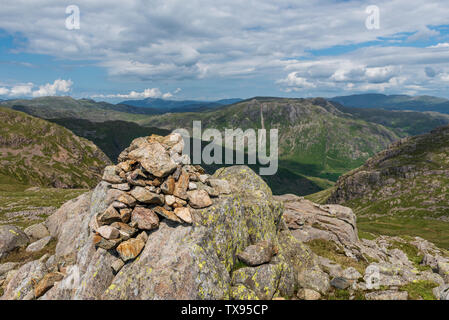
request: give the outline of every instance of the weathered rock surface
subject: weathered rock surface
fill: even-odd
[[[9,225],[0,226],[0,258],[7,256],[10,252],[16,249],[26,247],[29,242],[29,238],[22,230],[15,226]]]
[[[44,223],[39,223],[29,226],[28,228],[24,229],[24,233],[28,236],[31,242],[34,242],[50,235],[50,234],[47,228]]]
[[[262,241],[257,243],[253,245],[248,246],[245,250],[237,254],[237,257],[248,266],[257,266],[266,263],[270,262],[273,254],[273,248],[272,244],[266,241]]]
[[[45,248],[52,238],[51,236],[47,236],[47,237],[41,239],[34,242],[29,245],[26,249],[27,252],[36,252],[40,251]]]

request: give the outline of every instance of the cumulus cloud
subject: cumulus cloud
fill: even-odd
[[[144,0],[121,1],[117,0],[77,1],[81,14],[81,29],[68,31],[65,27],[65,3],[58,0],[39,0],[31,1],[3,0],[0,12],[0,28],[13,35],[19,34],[27,40],[16,51],[45,54],[61,59],[93,61],[98,66],[104,68],[109,76],[114,79],[150,82],[161,81],[259,79],[265,79],[285,91],[330,92],[344,88],[351,90],[367,87],[394,88],[401,84],[426,88],[437,88],[442,77],[435,77],[428,84],[429,76],[423,71],[426,66],[446,72],[445,67],[449,61],[443,35],[432,26],[446,25],[449,14],[449,3],[439,0],[380,0],[375,3],[380,9],[381,29],[369,30],[364,26],[367,15],[365,8],[373,2],[369,0],[322,1],[288,0],[274,2],[270,0],[246,1],[235,0],[217,1],[153,0],[150,5]],[[369,51],[357,50],[352,53],[336,54],[332,56],[314,56],[313,52],[338,46],[387,43],[402,43],[411,47],[386,47],[370,45]],[[436,36],[440,44],[419,50],[410,43]],[[141,92],[130,92],[122,96],[143,98],[145,94]],[[174,93],[159,93],[167,97]],[[51,89],[43,87],[42,92]]]
[[[162,93],[159,88],[148,88],[140,92],[136,91],[132,91],[126,94],[111,94],[105,95],[101,94],[97,94],[90,96],[93,98],[108,98],[112,99],[116,98],[127,99],[135,99],[156,98],[160,98],[167,99],[173,97],[173,94],[169,92],[165,93]]]
[[[38,86],[32,83],[19,84],[8,87],[4,87],[0,88],[0,96],[17,97],[30,97],[52,96],[57,95],[61,93],[68,93],[71,89],[72,84],[74,83],[70,80],[66,80],[58,79],[52,83],[48,83],[44,85]]]

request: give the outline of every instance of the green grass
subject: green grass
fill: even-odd
[[[46,215],[37,216],[37,219],[30,219],[26,217],[16,217],[11,220],[6,217],[6,213],[11,213],[23,211],[33,210],[44,207],[52,207],[56,209],[66,202],[88,191],[85,189],[66,189],[44,188],[30,189],[30,186],[28,186],[17,184],[13,185],[5,184],[0,184],[0,224],[13,223],[18,226],[24,228],[32,224],[38,223],[46,219]]]
[[[344,268],[353,267],[362,274],[364,274],[365,270],[369,263],[365,261],[358,261],[354,259],[347,257],[344,253],[343,249],[339,246],[333,242],[321,239],[316,239],[306,243],[314,253],[318,255],[326,258],[339,264]]]
[[[306,195],[304,198],[313,202],[320,204],[326,204],[327,201],[330,196],[334,190],[334,188],[330,188],[323,190],[313,194]]]
[[[359,231],[365,233],[371,233],[375,235],[400,236],[418,236],[427,240],[444,249],[449,249],[449,223],[443,221],[427,219],[423,219],[412,217],[397,217],[386,216],[382,217],[358,217],[357,224]]]
[[[433,294],[432,289],[439,286],[435,283],[431,281],[427,281],[423,280],[421,281],[417,281],[409,283],[406,285],[401,287],[400,290],[408,292],[409,296],[409,300],[436,300],[436,298]]]

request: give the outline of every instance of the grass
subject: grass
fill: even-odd
[[[55,252],[56,247],[57,243],[57,240],[53,239],[40,251],[36,252],[27,252],[25,248],[16,249],[16,250],[10,253],[5,257],[0,260],[0,264],[11,262],[18,263],[22,265],[28,262],[40,259],[40,258],[46,254],[52,256]]]
[[[314,253],[318,255],[326,258],[339,264],[344,268],[353,267],[362,274],[364,274],[365,270],[369,263],[365,261],[358,261],[354,259],[347,257],[344,253],[343,249],[333,242],[321,239],[316,239],[306,243]]]
[[[406,242],[405,243],[397,241],[393,241],[390,246],[389,249],[399,249],[405,253],[410,261],[413,263],[414,267],[420,271],[430,270],[432,269],[428,266],[422,266],[421,263],[423,259],[423,255],[419,254],[419,251],[417,247]]]
[[[306,199],[319,204],[325,204],[331,195],[334,190],[334,188],[332,187],[327,189],[326,189],[313,194],[308,195],[304,197]]]
[[[385,216],[381,217],[358,217],[357,222],[358,230],[364,234],[370,233],[376,235],[399,236],[418,236],[427,240],[444,249],[449,249],[449,223],[444,221],[411,217],[389,216]]]
[[[12,223],[22,228],[25,228],[32,224],[38,223],[46,219],[47,215],[45,214],[34,214],[29,217],[20,215],[20,212],[38,210],[42,208],[51,208],[56,209],[66,202],[88,191],[87,189],[67,189],[45,188],[36,188],[30,189],[30,186],[15,184],[0,184],[0,224],[7,224]],[[13,213],[17,213],[17,215],[13,217],[7,217],[6,214],[10,214]]]
[[[424,280],[420,281],[417,281],[409,283],[406,285],[401,287],[399,290],[408,292],[409,296],[409,300],[436,300],[436,298],[433,294],[432,289],[439,286],[435,282]]]

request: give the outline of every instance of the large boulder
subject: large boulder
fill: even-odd
[[[313,254],[286,229],[282,219],[283,207],[281,203],[273,199],[271,191],[264,181],[246,166],[219,169],[213,178],[226,180],[233,191],[229,194],[216,194],[211,205],[205,208],[197,209],[189,207],[192,223],[182,223],[162,214],[161,207],[154,208],[160,219],[159,226],[138,238],[131,238],[132,242],[144,241],[144,247],[138,246],[137,251],[130,250],[124,251],[123,246],[108,250],[95,246],[93,240],[99,237],[94,228],[96,217],[107,209],[114,197],[109,196],[111,190],[115,190],[112,184],[102,181],[93,192],[84,195],[64,206],[77,214],[58,212],[46,222],[51,233],[59,235],[55,258],[57,262],[66,266],[67,272],[66,276],[45,293],[40,299],[223,299],[248,297],[262,299],[295,294],[300,273],[312,266],[317,266]],[[269,292],[243,281],[232,282],[239,262],[238,256],[247,248],[258,243],[270,243],[274,255],[270,261],[264,258],[264,264],[254,268],[248,267],[248,274],[256,275],[257,282],[268,288]],[[116,263],[120,250],[124,252],[126,264]],[[60,221],[61,227],[55,227],[55,221]],[[187,168],[193,177],[192,168]]]
[[[7,256],[10,252],[20,248],[26,247],[29,242],[29,238],[22,230],[15,226],[9,225],[0,226],[0,258]]]

